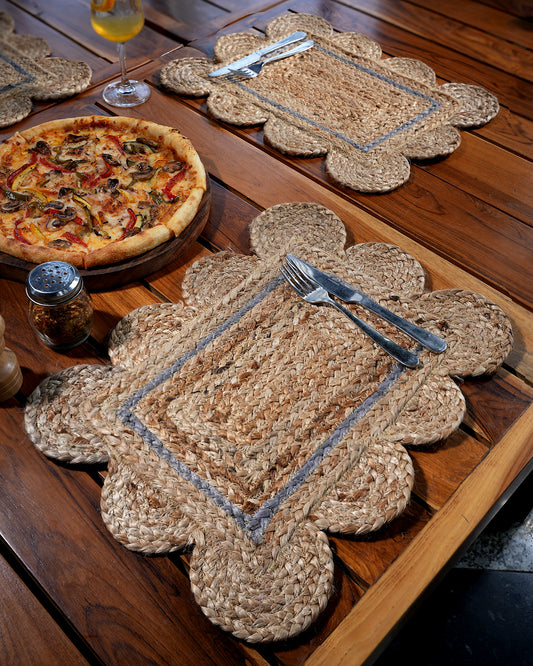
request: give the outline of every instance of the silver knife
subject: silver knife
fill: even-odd
[[[384,307],[362,292],[336,276],[321,271],[310,263],[289,254],[287,260],[295,265],[303,272],[313,278],[331,294],[348,303],[358,303],[392,324],[425,347],[434,352],[443,352],[447,346],[445,341],[438,336],[408,321]]]
[[[219,69],[209,73],[209,77],[216,77],[234,73],[234,70],[253,64],[259,61],[263,56],[286,46],[302,40],[306,38],[306,33],[302,31],[298,31],[276,42],[256,51],[249,55],[227,65]]]

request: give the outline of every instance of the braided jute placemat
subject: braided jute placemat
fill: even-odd
[[[58,57],[50,57],[50,48],[42,37],[15,34],[15,22],[8,13],[0,10],[0,127],[6,127],[20,121],[31,113],[33,100],[52,100],[70,96],[85,90],[90,84],[92,72],[89,66],[84,62]]]
[[[305,630],[326,605],[332,591],[333,559],[325,532],[360,535],[377,530],[400,514],[409,502],[414,473],[406,447],[434,443],[452,433],[462,421],[466,402],[452,377],[495,372],[513,345],[511,325],[502,310],[479,294],[462,290],[425,292],[423,266],[398,247],[381,243],[356,244],[345,250],[346,234],[342,221],[330,210],[313,203],[287,203],[265,210],[250,225],[252,256],[221,252],[199,260],[187,271],[183,284],[185,303],[145,305],[123,318],[111,333],[109,347],[111,365],[77,365],[44,380],[31,396],[26,407],[26,430],[37,448],[51,458],[76,463],[109,463],[101,499],[102,518],[114,537],[130,549],[144,553],[163,553],[193,545],[189,577],[196,600],[213,623],[250,642],[283,640]],[[421,350],[402,333],[363,310],[359,314],[398,342],[417,351],[421,362],[415,370],[398,365],[337,310],[304,303],[282,279],[279,268],[288,251],[345,278],[391,309],[444,337],[449,345],[442,355]]]
[[[422,62],[406,58],[383,58],[380,46],[366,36],[356,33],[336,33],[326,20],[310,14],[291,14],[278,17],[266,25],[265,36],[243,33],[222,36],[214,46],[215,61],[204,58],[186,58],[173,60],[160,70],[160,80],[163,86],[179,94],[206,97],[208,111],[219,120],[241,126],[264,125],[264,140],[283,153],[296,156],[326,156],[325,167],[330,177],[342,185],[364,192],[386,192],[399,186],[409,179],[410,167],[409,160],[424,160],[447,156],[459,146],[461,140],[459,129],[485,124],[497,114],[499,107],[497,99],[483,88],[454,82],[438,86],[434,71]],[[295,56],[266,65],[258,77],[251,79],[221,77],[209,78],[209,73],[297,30],[302,30],[316,42],[314,47]]]

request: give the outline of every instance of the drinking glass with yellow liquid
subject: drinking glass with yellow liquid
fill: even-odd
[[[103,95],[104,100],[111,105],[121,107],[136,106],[146,101],[150,95],[150,89],[145,83],[128,79],[126,70],[125,51],[124,43],[139,33],[144,24],[144,17],[141,0],[91,0],[91,22],[94,29],[100,36],[117,43],[121,69],[121,80],[108,85],[104,90]]]

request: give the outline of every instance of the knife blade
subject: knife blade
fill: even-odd
[[[389,310],[358,289],[336,276],[322,271],[311,264],[288,253],[287,260],[292,263],[304,273],[311,277],[328,291],[332,295],[348,303],[358,303],[392,324],[429,350],[438,353],[443,352],[447,346],[445,341],[438,336],[414,324]]]
[[[253,64],[259,61],[265,55],[306,38],[306,33],[302,31],[298,31],[274,43],[255,51],[249,55],[242,58],[214,71],[209,73],[208,77],[217,77],[233,73],[233,70]]]

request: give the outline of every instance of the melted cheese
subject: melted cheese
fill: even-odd
[[[14,225],[31,244],[46,245],[71,233],[83,242],[75,249],[88,252],[98,249],[131,233],[130,229],[134,216],[137,226],[162,224],[187,197],[195,182],[195,172],[189,169],[172,189],[172,195],[179,195],[179,200],[170,203],[164,189],[176,173],[165,166],[181,160],[170,147],[163,146],[152,152],[149,148],[138,154],[129,154],[122,151],[113,136],[121,142],[136,140],[137,136],[106,128],[87,131],[89,139],[64,143],[65,135],[62,131],[43,136],[50,147],[50,154],[39,154],[36,164],[16,183],[19,195],[30,196],[33,203],[29,208],[1,214],[0,229],[4,235],[13,236]],[[54,229],[55,212],[42,211],[43,203],[60,200],[63,209],[72,208],[76,212],[75,219]],[[8,173],[31,160],[33,146],[23,152],[21,144],[16,159],[4,161]],[[154,169],[152,177],[145,180],[138,180],[138,163]],[[10,200],[0,188],[0,205]],[[0,171],[0,184],[6,188],[6,175],[2,176]],[[75,169],[70,170],[69,159],[76,162]],[[70,188],[67,194],[62,188]]]

